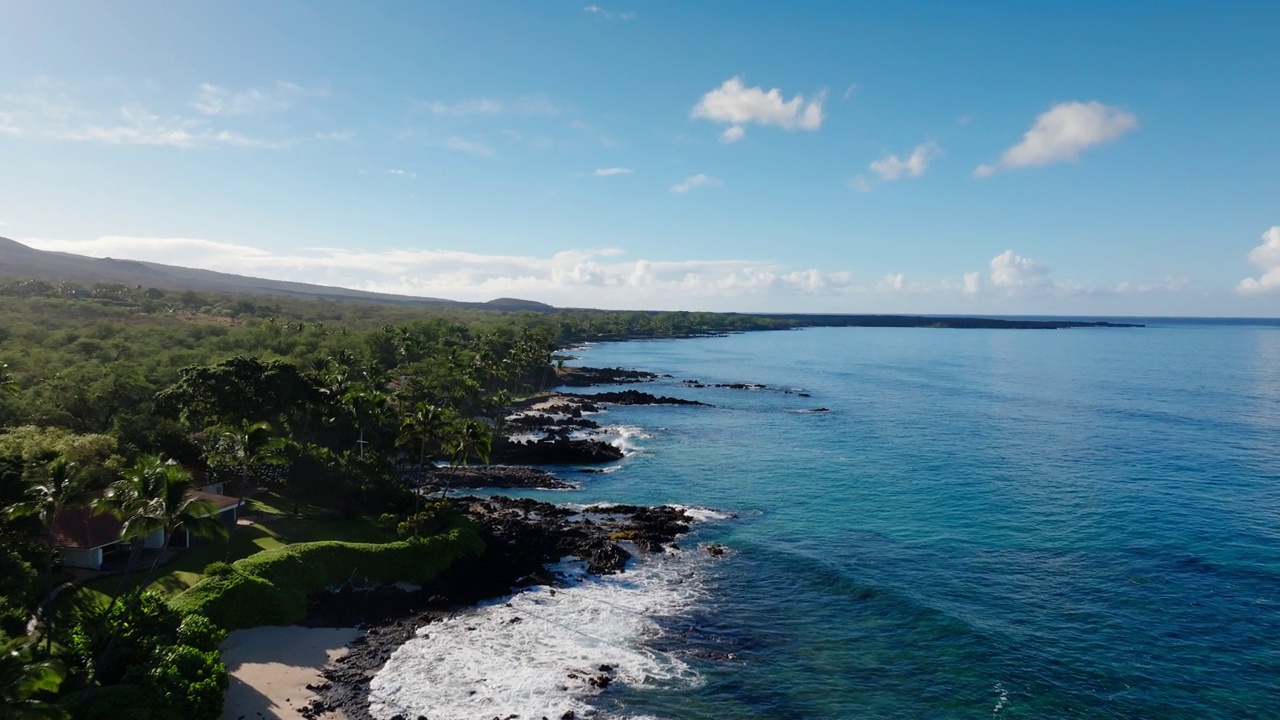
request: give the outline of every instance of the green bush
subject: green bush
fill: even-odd
[[[156,647],[170,645],[175,642],[181,617],[157,592],[146,592],[135,600],[122,599],[105,609],[91,611],[77,618],[63,638],[69,659],[75,672],[91,675],[103,685],[118,683],[128,670],[145,662]],[[113,650],[107,656],[106,649],[110,644]]]
[[[229,683],[226,669],[216,649],[207,651],[186,645],[176,645],[158,649],[147,664],[145,672],[147,684],[152,696],[151,707],[156,716],[168,718],[181,718],[185,720],[217,720],[222,712],[225,692]]]
[[[204,651],[217,651],[228,633],[224,630],[202,615],[191,614],[184,617],[178,628],[177,637],[178,643]]]
[[[229,563],[222,561],[215,561],[205,566],[204,573],[206,576],[219,577],[223,577],[231,574],[235,571]]]
[[[458,512],[452,505],[445,501],[438,501],[427,504],[419,513],[410,516],[396,525],[397,535],[401,538],[432,535],[441,531],[457,520]]]
[[[480,554],[485,547],[474,525],[463,517],[450,518],[449,529],[434,536],[381,544],[328,541],[294,544],[274,550],[261,552],[233,563],[230,571],[207,576],[169,602],[183,615],[200,614],[226,630],[266,625],[284,625],[296,622],[305,616],[309,596],[328,588],[342,585],[354,577],[381,583],[396,582],[425,583],[460,557]]]

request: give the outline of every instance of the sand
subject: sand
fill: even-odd
[[[346,645],[362,633],[354,628],[308,628],[292,626],[288,627],[264,627],[235,631],[229,634],[222,647],[222,656],[231,677],[221,720],[272,718],[286,720],[304,720],[299,712],[315,695],[304,686],[322,681],[320,671],[329,662],[346,654]],[[340,713],[324,716],[341,720]]]

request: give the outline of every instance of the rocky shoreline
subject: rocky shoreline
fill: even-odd
[[[675,547],[677,538],[688,532],[694,519],[682,508],[668,506],[598,505],[575,509],[530,500],[467,497],[450,501],[477,524],[486,543],[485,555],[461,561],[420,589],[411,590],[394,587],[362,591],[347,590],[314,598],[305,625],[317,627],[359,627],[364,634],[351,643],[347,654],[322,670],[323,682],[306,688],[317,695],[301,712],[307,718],[320,718],[339,711],[350,720],[369,720],[368,685],[393,652],[413,636],[420,627],[484,600],[504,596],[521,587],[554,584],[546,564],[571,556],[582,561],[590,574],[622,573],[633,552],[652,553]],[[611,681],[607,671],[602,671],[601,684]],[[707,551],[718,556],[722,550],[717,545]]]
[[[668,506],[597,505],[576,509],[529,499],[455,497],[449,502],[479,526],[487,548],[482,557],[464,559],[421,588],[387,587],[359,590],[347,589],[313,598],[303,625],[315,627],[358,627],[363,634],[349,645],[347,655],[323,668],[323,682],[306,687],[317,696],[300,713],[307,718],[321,718],[337,712],[350,720],[369,720],[368,685],[393,652],[427,624],[488,599],[503,597],[522,587],[553,584],[555,579],[546,566],[569,556],[583,561],[588,573],[600,575],[623,572],[633,553],[654,553],[677,547],[676,539],[689,531],[693,520],[684,509]],[[622,459],[623,451],[589,434],[601,425],[584,415],[603,411],[607,405],[667,405],[706,406],[700,402],[625,390],[595,394],[561,393],[527,399],[514,404],[492,451],[493,465],[435,469],[423,475],[422,484],[430,487],[577,490],[578,486],[531,465],[599,465]],[[575,387],[649,382],[663,376],[644,371],[615,368],[575,368],[559,377],[560,384]],[[612,680],[603,669],[594,681],[602,687]],[[724,549],[713,545],[707,552],[718,557]]]
[[[608,405],[630,405],[709,406],[703,402],[664,396],[629,389],[591,394],[561,393],[528,399],[513,406],[503,434],[494,445],[491,457],[493,462],[508,465],[598,465],[617,461],[624,457],[623,451],[607,442],[589,436],[589,431],[601,429],[599,423],[583,415],[600,412]],[[585,368],[610,382],[618,382],[617,377],[658,377],[650,373],[631,370]],[[529,487],[559,488],[552,486],[523,485]],[[627,382],[643,382],[638,379]]]

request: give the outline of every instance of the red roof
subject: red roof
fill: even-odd
[[[85,507],[64,510],[55,518],[53,530],[54,544],[58,547],[82,549],[92,549],[109,545],[120,541],[120,534],[123,526],[120,520],[108,513],[93,514],[93,509]]]

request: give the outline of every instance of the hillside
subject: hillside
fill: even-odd
[[[336,300],[359,300],[368,302],[424,306],[543,311],[553,310],[552,306],[532,301],[504,298],[487,303],[469,303],[440,299],[369,292],[345,288],[251,277],[200,269],[139,261],[89,257],[76,254],[38,250],[0,236],[0,277],[74,283],[89,286],[100,283],[129,285],[166,290],[209,292]]]

